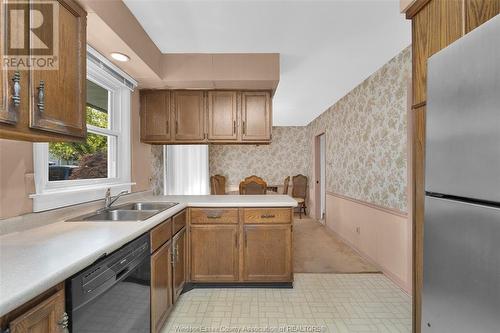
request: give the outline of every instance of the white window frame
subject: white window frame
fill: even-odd
[[[87,125],[87,129],[91,130],[93,133],[116,136],[117,141],[116,145],[110,145],[108,152],[108,178],[53,181],[48,180],[48,168],[49,160],[48,143],[35,143],[33,148],[34,160],[34,173],[36,193],[30,196],[33,200],[33,211],[37,212],[87,202],[104,198],[106,189],[110,188],[113,196],[123,190],[131,191],[131,186],[135,184],[131,182],[130,115],[131,89],[112,75],[105,71],[97,64],[91,61],[87,61],[87,79],[109,90],[110,129],[101,128],[91,125]],[[109,66],[109,62],[94,50],[93,55],[98,57]]]

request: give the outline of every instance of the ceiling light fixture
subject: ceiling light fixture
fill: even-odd
[[[130,60],[130,57],[122,53],[117,52],[113,52],[112,54],[111,52],[111,57],[116,60],[121,62],[125,62]]]

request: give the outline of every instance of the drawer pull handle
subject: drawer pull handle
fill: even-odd
[[[37,104],[39,113],[40,112],[44,112],[45,108],[45,84],[43,80],[41,80],[40,83],[39,87],[37,87],[38,91],[38,102]]]
[[[218,219],[222,217],[221,215],[207,215],[207,218],[210,219]]]
[[[12,98],[14,107],[18,107],[19,106],[21,101],[20,92],[21,91],[20,80],[21,79],[20,74],[18,71],[16,71],[12,79],[13,83],[13,94]]]
[[[275,215],[273,214],[265,214],[261,215],[261,218],[275,218]]]

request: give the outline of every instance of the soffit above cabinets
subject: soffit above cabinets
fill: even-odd
[[[248,89],[253,90],[257,89],[274,91],[278,84],[280,75],[279,64],[279,54],[273,53],[259,53],[255,54],[164,54],[162,58],[163,70],[162,80],[166,87],[176,89],[192,88],[207,89]]]

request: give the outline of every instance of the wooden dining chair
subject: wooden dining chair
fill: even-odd
[[[210,177],[211,194],[216,195],[222,195],[226,194],[226,179],[224,176],[220,175],[215,175]]]
[[[297,201],[299,210],[299,215],[302,219],[302,210],[304,213],[304,215],[307,215],[306,206],[306,202],[307,184],[308,180],[306,176],[300,174],[292,177],[292,197]]]
[[[262,194],[266,194],[267,190],[267,183],[261,178],[257,176],[253,175],[244,179],[241,183],[240,181],[239,190],[240,194],[243,195]]]
[[[284,181],[283,192],[284,195],[287,195],[288,193],[289,188],[290,176],[287,176]]]

